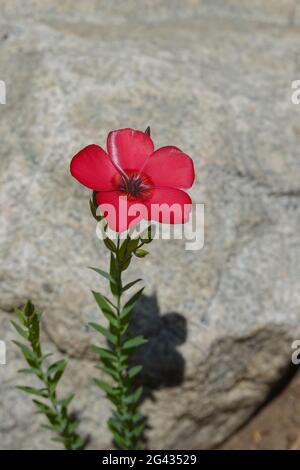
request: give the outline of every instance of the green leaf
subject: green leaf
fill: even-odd
[[[57,403],[59,405],[65,408],[69,407],[68,406],[74,398],[75,394],[72,394],[67,397],[63,399],[58,400]]]
[[[47,375],[53,384],[57,384],[63,374],[64,371],[67,365],[67,361],[63,359],[64,360],[60,360],[54,363],[49,367],[47,371]]]
[[[142,395],[143,389],[142,387],[138,387],[133,393],[126,397],[125,396],[124,402],[129,405],[131,405],[137,403],[140,399]]]
[[[50,375],[54,374],[58,371],[64,370],[67,364],[66,360],[63,359],[56,362],[49,366],[48,371],[47,369],[47,374]]]
[[[131,239],[128,244],[127,251],[129,253],[131,253],[135,251],[139,243],[139,238],[133,238],[135,239]]]
[[[72,450],[83,450],[85,442],[79,435],[72,444]]]
[[[122,322],[121,320],[122,326],[120,330],[120,334],[123,335],[125,334],[129,327],[129,321],[128,323],[126,317],[125,320],[124,318]]]
[[[143,280],[140,278],[127,284],[122,288],[122,292],[124,292],[131,288],[132,287],[137,283]]]
[[[116,369],[113,367],[109,365],[104,366],[106,367],[98,366],[96,366],[96,368],[106,373],[112,377],[118,382],[119,382],[119,375]]]
[[[41,373],[40,369],[32,367],[30,368],[25,368],[17,370],[18,373],[32,374],[39,375]]]
[[[141,365],[137,365],[132,367],[128,370],[128,375],[131,379],[137,375],[138,375],[140,371],[141,371],[143,367]]]
[[[97,345],[92,345],[93,350],[103,359],[107,359],[112,361],[116,361],[117,359],[117,358],[114,353],[104,348],[96,346]]]
[[[127,238],[122,245],[120,249],[119,255],[121,262],[121,267],[122,271],[125,271],[129,266],[132,258],[132,254],[135,250],[137,247],[139,242],[139,238],[135,239],[133,239]]]
[[[33,350],[39,355],[40,355],[40,344],[39,340],[40,332],[40,324],[41,316],[42,315],[37,312],[30,310],[28,312],[32,312],[28,317],[27,323],[29,332],[29,341],[31,344]]]
[[[46,388],[39,389],[27,386],[18,386],[15,388],[17,388],[26,393],[39,396],[46,398],[48,398],[48,393]]]
[[[20,327],[15,321],[11,321],[12,324],[17,331],[21,336],[27,340],[28,340],[28,335],[27,331]]]
[[[94,381],[96,385],[106,393],[109,395],[115,396],[116,395],[120,392],[107,383],[99,379],[95,378],[94,377]]]
[[[108,427],[109,427],[113,435],[115,441],[118,447],[123,450],[127,450],[129,449],[129,445],[128,441],[125,440],[123,436],[122,436],[118,433],[112,428],[111,428],[109,423],[108,422]]]
[[[89,267],[89,269],[93,270],[105,278],[111,282],[109,283],[116,284],[116,280],[110,274],[105,271],[98,268],[93,267]]]
[[[33,401],[36,405],[38,407],[39,411],[47,415],[52,416],[56,416],[56,411],[55,411],[50,407],[44,403],[39,401],[35,399],[33,399]]]
[[[141,241],[145,244],[151,243],[153,239],[152,228],[152,226],[150,225],[147,230],[147,234],[145,238],[142,235],[141,237]]]
[[[68,427],[68,431],[69,433],[73,433],[78,428],[80,423],[79,422],[78,420],[74,420],[76,421],[69,422]]]
[[[126,367],[127,362],[129,355],[127,353],[123,352],[122,352],[119,357],[119,362],[120,368]]]
[[[122,433],[123,431],[122,423],[119,419],[110,417],[108,421],[108,424],[111,430],[113,430],[113,432]]]
[[[140,422],[140,421],[144,421],[145,423],[145,417],[137,410],[135,411],[131,414],[131,419],[134,424],[136,424]]]
[[[128,253],[127,249],[128,245],[128,244],[130,240],[130,239],[127,235],[127,237],[121,245],[119,251],[119,255],[120,259],[123,259],[126,253],[127,255]]]
[[[116,315],[108,301],[108,299],[100,293],[92,291],[94,297],[98,305],[107,319],[111,324],[117,328],[119,328],[119,324],[118,319]]]
[[[31,317],[31,315],[33,315],[35,311],[35,308],[32,302],[30,301],[32,300],[28,300],[26,304],[24,309],[24,313],[26,317]]]
[[[117,306],[107,297],[103,295],[103,297],[110,306],[113,307],[113,311],[117,311]]]
[[[16,308],[15,311],[15,313],[21,324],[22,323],[25,327],[26,325],[27,320],[23,312],[18,308]]]
[[[89,325],[108,339],[112,344],[116,345],[119,339],[108,330],[101,325],[93,322],[90,322]]]
[[[27,346],[22,343],[18,342],[20,341],[13,340],[12,342],[18,346],[21,350],[29,365],[36,365],[38,361],[38,358],[34,352],[30,350]]]
[[[149,252],[143,249],[139,248],[140,249],[137,249],[134,253],[136,257],[141,258],[142,258],[148,255],[149,253]]]
[[[97,215],[97,207],[91,198],[89,202],[90,206],[90,209],[93,216],[98,222],[102,220],[104,217],[100,215]]]
[[[115,244],[112,240],[107,237],[103,240],[104,242],[104,243],[109,250],[115,252],[117,251],[117,248]]]
[[[127,260],[122,262],[122,271],[124,271],[129,267],[132,257],[132,255],[129,255],[127,259]]]
[[[49,430],[53,432],[54,431],[54,427],[49,425],[41,424],[40,426],[41,428]]]
[[[127,350],[130,349],[135,348],[142,345],[143,344],[147,343],[147,339],[146,339],[142,336],[137,336],[135,337],[130,339],[126,341],[125,342],[122,347],[123,350]]]
[[[134,426],[134,429],[132,430],[132,434],[137,438],[141,435],[145,427],[145,421],[143,421],[139,424]]]
[[[47,353],[41,357],[41,360],[42,362],[46,359],[51,356],[53,356],[53,353]]]
[[[131,312],[134,307],[136,303],[140,297],[144,289],[144,287],[143,287],[130,298],[123,308],[121,312],[120,317],[122,319],[126,318]]]

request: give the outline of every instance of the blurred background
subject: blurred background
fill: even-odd
[[[149,337],[149,343],[142,347],[138,358],[144,365],[142,380],[146,387],[142,408],[149,416],[146,445],[151,449],[268,448],[300,449],[300,379],[291,363],[293,341],[300,338],[300,204],[299,152],[300,134],[300,105],[292,104],[292,82],[300,78],[300,0],[152,0],[146,1],[1,0],[0,37],[0,79],[6,84],[6,104],[0,104],[1,261],[0,282],[0,340],[7,343],[7,365],[0,365],[0,448],[5,449],[56,449],[34,410],[30,399],[14,388],[21,381],[16,371],[25,365],[12,341],[16,335],[10,324],[14,306],[21,306],[28,297],[44,312],[43,333],[44,348],[68,359],[69,365],[63,382],[65,391],[77,390],[74,408],[82,419],[81,431],[91,435],[89,448],[104,449],[112,446],[105,422],[110,412],[108,403],[92,384],[96,359],[89,348],[94,338],[86,325],[100,316],[89,289],[104,289],[104,285],[86,266],[106,267],[108,262],[88,207],[89,192],[69,176],[69,160],[79,149],[93,142],[104,147],[109,130],[128,127],[144,130],[150,124],[155,146],[176,145],[195,159],[196,183],[190,193],[195,203],[205,203],[205,245],[201,251],[186,251],[184,241],[155,241],[151,246],[151,255],[131,268],[127,278],[144,277],[147,286],[136,311],[134,328]]]

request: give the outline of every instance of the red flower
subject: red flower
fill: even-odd
[[[97,145],[88,145],[73,157],[70,167],[71,174],[81,183],[97,192],[97,202],[110,227],[114,230],[120,232],[138,223],[141,219],[154,220],[164,223],[185,223],[188,219],[191,208],[191,200],[189,196],[182,188],[190,188],[194,181],[194,167],[191,158],[176,147],[172,146],[162,147],[154,151],[154,146],[149,133],[128,128],[110,132],[107,139],[107,152]]]

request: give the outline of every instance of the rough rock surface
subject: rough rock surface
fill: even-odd
[[[141,350],[147,393],[143,405],[150,418],[147,435],[149,448],[209,448],[215,446],[236,429],[261,405],[290,363],[292,340],[300,337],[300,230],[299,179],[300,107],[291,103],[291,82],[300,78],[300,6],[297,0],[193,0],[114,1],[86,0],[80,3],[71,0],[37,1],[10,0],[1,5],[0,32],[0,79],[5,80],[7,88],[7,105],[0,105],[1,258],[0,339],[7,341],[7,365],[0,366],[1,388],[0,419],[1,449],[55,448],[46,432],[41,432],[29,398],[14,390],[22,360],[10,341],[15,336],[9,322],[13,305],[21,305],[28,296],[45,312],[44,331],[47,347],[71,358],[64,386],[77,390],[76,408],[82,412],[82,430],[91,434],[90,448],[108,448],[111,444],[105,425],[109,410],[107,402],[91,384],[95,359],[90,353],[91,334],[85,324],[99,315],[89,291],[100,281],[85,267],[92,264],[105,267],[107,262],[88,209],[88,192],[71,179],[68,172],[70,157],[89,142],[104,144],[108,130],[123,127],[146,128],[150,123],[156,145],[178,145],[195,159],[197,182],[191,193],[195,202],[205,203],[205,245],[202,251],[185,251],[182,241],[157,241],[151,247],[152,256],[135,264],[136,271],[145,279],[147,288],[137,312],[135,328],[149,334],[150,342]]]

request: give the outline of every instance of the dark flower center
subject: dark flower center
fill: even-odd
[[[145,175],[134,172],[127,172],[126,176],[122,176],[122,179],[119,187],[120,191],[124,192],[131,199],[143,198],[147,198],[151,193],[151,182],[149,178]]]

